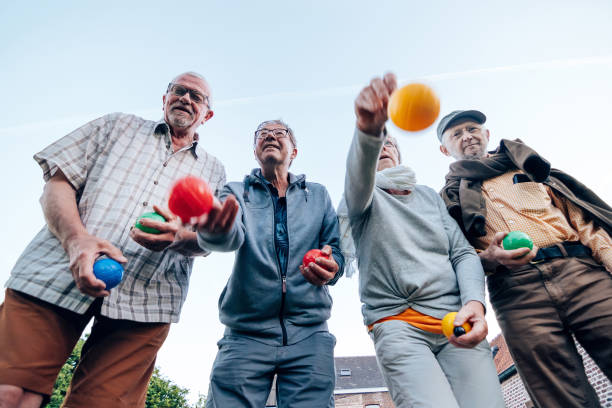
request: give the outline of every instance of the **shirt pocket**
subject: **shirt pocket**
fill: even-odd
[[[523,182],[521,183],[513,184],[512,188],[514,205],[515,205],[518,212],[531,216],[544,214],[548,212],[551,205],[551,200],[544,185],[542,183],[530,182]]]

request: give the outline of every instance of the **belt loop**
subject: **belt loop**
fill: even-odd
[[[563,242],[555,244],[555,245],[560,251],[564,258],[569,256],[564,245],[563,246]]]

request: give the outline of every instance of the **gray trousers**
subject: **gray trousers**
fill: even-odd
[[[219,350],[212,370],[206,408],[264,408],[271,388],[274,375],[277,374],[276,391],[278,408],[334,408],[334,399],[335,373],[333,351],[335,344],[335,338],[330,332],[317,332],[298,343],[286,346],[271,346],[243,336],[225,336],[218,342]]]
[[[500,385],[496,372],[488,342],[485,340],[472,349],[458,348],[449,343],[445,336],[424,331],[405,322],[396,320],[391,320],[375,325],[370,335],[374,342],[378,362],[396,408],[416,407],[421,408],[501,408],[505,407]]]

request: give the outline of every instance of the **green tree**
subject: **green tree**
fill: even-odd
[[[188,388],[183,388],[175,384],[161,374],[158,368],[155,368],[147,391],[146,408],[205,408],[206,397],[200,393],[197,403],[193,406],[189,404],[186,397],[189,392]],[[79,361],[83,345],[87,337],[80,339],[58,375],[49,403],[45,408],[59,408],[64,399],[75,369]]]

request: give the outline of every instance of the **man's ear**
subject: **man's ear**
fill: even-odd
[[[444,145],[440,145],[440,147],[439,148],[442,153],[447,156],[450,156],[450,154]]]
[[[490,139],[490,133],[489,129],[486,129],[486,138],[488,142]]]
[[[213,117],[214,113],[212,110],[209,110],[204,117],[201,123],[202,124],[203,124],[207,121]]]

